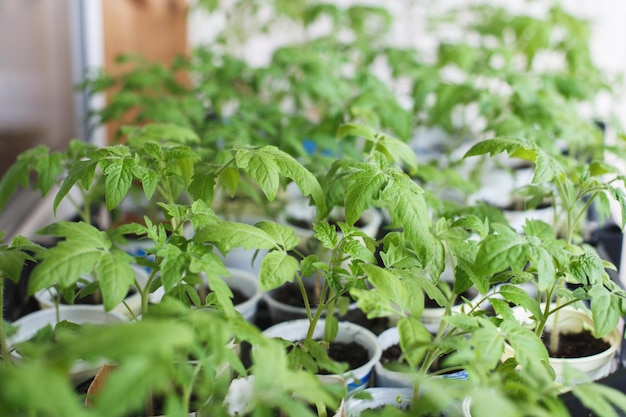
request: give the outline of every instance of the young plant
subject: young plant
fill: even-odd
[[[27,261],[35,261],[34,257],[45,251],[43,247],[21,236],[14,238],[11,243],[7,244],[2,242],[6,234],[0,231],[0,334],[0,346],[2,358],[2,364],[8,366],[11,364],[11,359],[7,339],[10,329],[4,318],[4,310],[5,295],[4,291],[6,280],[10,280],[18,284],[22,276],[22,271]]]
[[[505,225],[491,224],[496,233],[490,235],[481,242],[478,257],[474,269],[476,275],[490,278],[494,282],[503,281],[513,277],[515,282],[529,281],[534,283],[538,290],[537,300],[510,286],[503,287],[500,292],[508,301],[521,305],[531,313],[535,332],[540,337],[549,318],[555,320],[549,349],[553,353],[558,347],[558,312],[567,305],[583,306],[582,301],[589,301],[594,324],[594,333],[597,338],[606,335],[614,329],[623,311],[623,300],[626,295],[610,278],[605,269],[614,267],[602,259],[593,248],[581,242],[582,225],[592,202],[605,217],[610,211],[609,196],[613,198],[623,210],[626,206],[626,195],[623,188],[624,178],[622,173],[602,160],[583,162],[565,156],[548,154],[532,142],[511,138],[498,138],[478,143],[467,152],[466,157],[490,153],[492,155],[506,151],[509,155],[527,160],[535,164],[533,184],[549,183],[551,187],[556,216],[553,225],[538,221],[527,221],[523,235],[515,233]],[[574,284],[576,288],[572,289],[566,284]]]

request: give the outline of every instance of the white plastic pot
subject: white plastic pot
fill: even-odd
[[[549,362],[555,372],[557,382],[568,383],[572,386],[589,380],[596,380],[607,376],[612,370],[612,361],[621,343],[622,335],[619,328],[617,328],[602,338],[611,346],[606,350],[597,354],[585,357],[573,358],[549,358]],[[584,329],[593,329],[593,319],[585,312],[569,306],[560,310],[558,314],[558,327],[560,333],[576,333],[580,332]],[[525,310],[519,308],[516,312],[516,316],[522,324],[530,324],[529,313]],[[586,378],[575,378],[566,380],[567,368],[573,369],[586,375]],[[506,345],[503,358],[512,357],[515,353],[511,346]],[[545,327],[545,331],[551,332],[554,324],[553,318],[549,318]]]
[[[621,331],[616,327],[612,332],[602,338],[611,345],[606,351],[591,356],[579,358],[550,358],[550,364],[553,368],[557,376],[557,381],[564,382],[564,372],[566,367],[571,367],[586,374],[592,380],[596,380],[608,375],[611,370],[612,360],[616,353],[621,343]],[[593,321],[591,317],[584,312],[573,308],[566,307],[559,312],[558,323],[560,333],[576,333],[581,331],[585,328],[593,328]],[[549,319],[544,330],[552,331],[553,320]],[[583,382],[574,380],[573,383]]]
[[[113,309],[113,311],[131,319],[133,315],[129,312],[128,307],[136,317],[141,314],[141,295],[136,291],[132,294],[131,294],[124,300],[128,308],[122,303]],[[55,305],[55,299],[57,292],[53,287],[36,292],[34,295],[41,309],[53,308]],[[149,275],[144,268],[137,266],[134,267],[136,280],[142,287],[148,282]],[[91,281],[93,277],[89,275],[86,275],[81,278]],[[100,309],[104,309],[104,305],[99,305]]]
[[[414,384],[410,374],[402,372],[386,369],[379,360],[375,365],[375,385],[378,387],[383,387],[387,388],[392,387],[400,387],[405,388],[412,387]],[[390,347],[399,343],[399,335],[397,327],[393,327],[386,330],[379,335],[377,339],[382,352],[383,352]],[[468,375],[466,371],[459,371],[449,374],[441,375],[442,378],[451,379],[467,379]]]
[[[339,329],[335,341],[347,343],[355,342],[367,349],[370,358],[367,363],[355,369],[348,371],[340,375],[346,380],[348,393],[366,388],[370,383],[372,377],[374,365],[379,361],[382,352],[379,346],[376,336],[369,330],[353,323],[343,321],[339,323]],[[281,338],[293,342],[305,339],[309,327],[309,323],[307,319],[301,319],[284,322],[270,327],[263,332],[263,336]],[[313,339],[323,338],[325,322],[319,321],[313,333]]]
[[[254,388],[254,375],[247,375],[249,376],[233,379],[230,384],[226,395],[224,399],[224,404],[227,408],[229,415],[235,417],[242,415],[246,410],[250,402]],[[345,381],[341,376],[335,375],[317,375],[318,380],[325,385],[339,385],[345,388]],[[339,406],[343,408],[343,403]]]
[[[235,305],[235,307],[247,320],[251,322],[254,320],[257,310],[258,303],[262,295],[262,294],[259,288],[257,276],[247,271],[233,268],[228,268],[232,276],[224,278],[224,279],[231,288],[239,289],[248,299],[242,303]]]
[[[87,323],[100,324],[106,324],[124,322],[128,320],[119,313],[113,312],[105,312],[101,306],[69,305],[61,305],[59,308],[59,319],[79,324]],[[48,325],[55,326],[57,322],[56,308],[40,310],[26,315],[15,321],[13,324],[17,329],[17,333],[8,339],[8,345],[12,347],[31,338],[41,329]],[[94,376],[102,366],[102,362],[95,363],[83,361],[77,361],[71,369],[70,375],[73,382],[77,384],[81,383]],[[15,350],[12,354],[15,358],[22,358]]]
[[[365,391],[372,397],[368,399],[351,397],[346,400],[343,409],[334,417],[360,417],[363,412],[370,409],[374,409],[388,405],[393,405],[399,408],[405,409],[411,406],[413,395],[413,390],[409,388],[369,388]]]

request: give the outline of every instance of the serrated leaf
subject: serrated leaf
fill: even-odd
[[[360,266],[367,275],[368,279],[374,287],[378,289],[387,299],[396,304],[404,311],[410,311],[410,295],[401,279],[390,271],[374,265],[364,264]]]
[[[20,279],[22,270],[27,260],[28,261],[35,261],[32,257],[26,253],[18,250],[4,250],[0,246],[0,279],[7,278],[11,279],[13,282],[18,283]]]
[[[241,169],[245,170],[248,175],[257,183],[266,196],[269,201],[273,201],[277,195],[279,184],[279,169],[273,157],[263,153],[247,149],[237,150],[236,157],[237,166]]]
[[[326,208],[325,195],[323,190],[316,177],[301,164],[290,155],[273,146],[263,147],[264,151],[273,156],[280,173],[284,176],[290,179],[297,185],[304,196],[311,196],[317,205],[320,212],[325,212]]]
[[[177,283],[181,281],[184,275],[189,259],[188,255],[180,250],[178,247],[168,244],[165,249],[157,252],[158,257],[164,257],[161,266],[161,279],[166,292],[172,289]]]
[[[299,262],[293,257],[284,252],[277,251],[270,252],[262,259],[259,274],[259,286],[262,291],[268,291],[278,287],[287,282],[293,281],[300,268]]]
[[[269,221],[260,221],[255,224],[255,227],[265,232],[272,237],[277,245],[282,246],[283,250],[288,251],[292,250],[300,243],[300,239],[295,234],[293,228]]]
[[[489,276],[510,268],[515,271],[522,270],[525,265],[528,258],[528,241],[522,236],[516,233],[511,229],[505,226],[494,224],[491,226],[499,233],[487,236],[481,243],[476,257],[475,270],[475,274]]]
[[[154,122],[140,128],[136,128],[129,136],[129,144],[134,145],[139,145],[144,142],[149,142],[154,141],[164,143],[170,142],[184,144],[195,144],[200,142],[200,139],[196,133],[190,129],[176,125],[171,124],[155,123]]]
[[[246,249],[272,249],[276,247],[278,243],[274,237],[261,228],[242,223],[222,221],[210,225],[199,230],[194,237],[194,241],[201,242],[211,242],[217,245],[222,253],[227,253],[234,248],[239,247]],[[278,235],[279,239],[283,240],[286,236]]]
[[[104,306],[106,311],[111,311],[123,301],[127,294],[130,287],[134,285],[135,272],[131,266],[131,262],[135,259],[125,252],[115,249],[110,252],[103,253],[98,262],[96,269],[97,278],[100,284]]]
[[[84,189],[88,190],[90,187],[93,180],[98,162],[97,160],[89,159],[87,160],[80,160],[72,164],[55,197],[53,205],[53,211],[56,215],[56,210],[63,199],[78,181]]]
[[[346,187],[345,212],[346,222],[351,225],[355,224],[365,210],[371,207],[374,200],[378,199],[380,193],[387,183],[387,178],[384,173],[372,165],[368,164],[358,166],[360,169],[353,171],[346,179],[348,186]]]
[[[54,285],[58,285],[62,288],[66,288],[73,285],[80,279],[81,275],[86,275],[91,273],[104,252],[102,248],[91,246],[79,241],[61,241],[54,247],[43,253],[42,260],[34,269],[31,275],[28,288],[29,294],[33,294],[42,289],[48,288]]]
[[[378,147],[384,148],[386,154],[391,155],[394,161],[402,161],[412,170],[416,170],[418,166],[417,156],[411,147],[404,142],[396,138],[382,134],[379,137]]]
[[[401,349],[405,358],[411,367],[415,369],[419,366],[423,359],[427,350],[431,347],[432,341],[432,336],[425,326],[419,320],[412,318],[406,317],[399,320],[397,327],[400,338],[399,339]]]
[[[226,190],[231,197],[235,197],[240,178],[239,172],[237,169],[227,166],[220,171],[218,175],[219,182]]]
[[[564,170],[557,160],[544,152],[538,149],[535,161],[535,168],[533,176],[532,183],[539,184],[539,183],[552,181],[556,177],[563,174]]]
[[[10,166],[6,172],[0,177],[0,211],[2,211],[9,199],[13,196],[18,185],[22,185],[23,187],[27,187],[29,183],[29,173],[28,166],[18,160],[17,162]]]
[[[608,417],[619,417],[615,410],[620,410],[626,413],[626,397],[623,392],[612,387],[606,385],[594,383],[587,383],[574,386],[572,392],[581,402],[586,408],[592,411],[593,415]]]
[[[73,241],[80,241],[83,245],[106,249],[111,248],[111,242],[106,232],[100,230],[90,224],[83,222],[60,221],[49,225],[38,231],[37,233],[41,235],[49,235],[59,237],[64,237],[68,240]]]
[[[189,186],[189,191],[193,196],[195,200],[202,200],[209,204],[213,201],[216,182],[216,176],[212,173],[202,173],[196,172]]]
[[[375,130],[365,125],[351,123],[347,123],[339,126],[336,135],[338,139],[342,139],[348,136],[362,137],[368,140],[372,141],[377,133]]]
[[[529,311],[534,316],[536,321],[539,322],[543,321],[543,312],[538,302],[525,291],[517,286],[505,284],[498,288],[498,290],[502,296],[508,301],[514,304],[522,307]]]
[[[123,158],[121,159],[114,159],[104,168],[106,192],[105,196],[107,209],[112,210],[119,205],[128,192],[131,186],[133,177],[132,172],[134,164],[134,160],[127,158]]]
[[[597,337],[602,337],[613,331],[617,326],[621,316],[619,307],[616,302],[613,301],[611,294],[605,287],[596,285],[589,290],[589,294],[591,297],[591,308],[594,326],[594,335]]]
[[[154,171],[150,169],[142,169],[140,175],[141,185],[145,196],[148,201],[151,199],[158,185],[159,179],[159,175]]]
[[[534,148],[528,143],[519,138],[513,137],[498,137],[496,138],[484,140],[473,145],[465,154],[463,158],[487,154],[494,156],[506,151],[509,155],[513,155],[530,161],[534,161]]]

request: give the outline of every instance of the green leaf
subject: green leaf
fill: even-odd
[[[106,311],[110,311],[123,301],[127,294],[130,287],[134,285],[135,272],[131,266],[131,262],[135,259],[125,252],[115,249],[111,251],[102,254],[96,267],[97,276],[102,294],[103,302]]]
[[[284,251],[289,251],[295,248],[300,243],[300,239],[296,237],[293,228],[269,221],[260,221],[254,225],[259,229],[264,231],[273,238],[276,244],[282,247]]]
[[[262,291],[268,291],[278,287],[287,282],[293,281],[300,267],[299,262],[293,257],[284,252],[278,251],[271,251],[261,261],[259,276],[259,286]]]
[[[42,289],[48,288],[54,285],[58,285],[62,288],[66,288],[73,285],[80,279],[81,275],[86,275],[91,273],[103,254],[102,248],[87,245],[79,241],[61,241],[54,247],[43,253],[42,260],[34,269],[30,277],[28,287],[28,291],[31,295]]]
[[[515,358],[519,365],[528,373],[533,376],[538,385],[545,384],[553,384],[554,372],[552,368],[549,364],[548,352],[540,338],[533,332],[529,329],[523,326],[515,320],[504,320],[500,327],[508,342],[515,352]]]
[[[498,137],[492,139],[484,140],[472,146],[465,154],[463,158],[487,154],[494,156],[506,151],[510,156],[514,156],[523,159],[534,162],[536,154],[536,148],[529,143],[519,138],[513,137]]]
[[[55,213],[60,203],[63,199],[78,181],[85,190],[89,189],[93,180],[98,161],[93,159],[89,159],[87,160],[80,160],[72,164],[55,197],[53,205],[53,212]]]
[[[430,229],[431,223],[428,206],[423,196],[423,190],[405,174],[394,174],[388,186],[381,195],[381,200],[385,201],[392,220],[392,227],[403,228],[406,238],[416,250],[420,263],[429,267],[433,275],[438,277],[444,269],[444,254],[442,244],[433,235]]]
[[[400,346],[407,361],[412,368],[417,368],[423,359],[426,352],[432,345],[432,336],[423,324],[418,320],[413,318],[405,317],[398,322],[397,326],[400,338]]]
[[[237,169],[227,166],[222,169],[218,175],[219,183],[224,187],[231,197],[235,197],[240,178],[239,172]]]
[[[166,143],[170,142],[184,144],[195,144],[200,143],[200,139],[196,133],[190,129],[176,125],[170,124],[154,123],[154,122],[140,128],[133,128],[129,135],[129,145],[137,146],[145,142],[157,142]]]
[[[269,201],[273,201],[277,195],[279,184],[279,169],[275,160],[272,156],[262,152],[258,152],[248,149],[237,150],[236,157],[237,166],[241,169],[245,170],[248,175],[257,183],[266,196]]]
[[[8,170],[0,177],[0,211],[2,211],[9,199],[13,196],[18,185],[22,185],[23,187],[27,187],[29,183],[29,173],[28,166],[18,160],[17,162],[10,166]]]
[[[202,173],[196,172],[194,175],[190,185],[189,186],[189,192],[193,195],[194,199],[198,200],[202,200],[209,204],[213,201],[214,195],[214,191],[216,183],[216,176],[212,173]]]
[[[382,134],[379,137],[379,141],[376,148],[383,148],[384,152],[383,153],[390,156],[393,160],[404,162],[410,170],[417,170],[418,166],[417,156],[411,147],[404,142],[396,138]]]
[[[189,261],[189,257],[187,253],[183,252],[177,247],[171,244],[167,244],[165,248],[157,252],[157,256],[163,258],[161,265],[161,279],[166,292],[170,291],[173,287],[183,279]]]
[[[374,287],[380,291],[384,296],[392,302],[397,304],[403,311],[409,311],[411,298],[410,299],[410,294],[402,280],[389,270],[381,268],[374,265],[364,264],[360,266],[367,275],[368,279]]]
[[[564,173],[563,167],[559,164],[557,160],[549,155],[545,152],[538,149],[535,161],[535,169],[532,182],[536,184],[551,181],[556,177]]]
[[[615,410],[620,410],[626,413],[626,395],[622,392],[609,386],[595,383],[587,383],[578,385],[573,388],[573,393],[581,402],[585,407],[592,411],[594,415],[606,417],[618,417],[619,415]]]
[[[473,348],[473,353],[476,360],[489,369],[495,369],[495,368],[501,360],[504,347],[504,340],[498,328],[490,322],[486,320],[481,320],[482,326],[473,332],[470,340]]]
[[[516,286],[507,284],[503,284],[498,288],[498,292],[508,301],[524,308],[530,312],[534,316],[536,321],[539,322],[543,321],[543,312],[539,303],[524,290]]]
[[[498,233],[487,236],[481,243],[476,257],[475,270],[476,275],[482,275],[489,276],[510,268],[514,271],[522,271],[528,259],[528,248],[529,244],[527,240],[524,236],[518,234],[508,227],[494,223],[492,226]]]
[[[591,297],[591,308],[594,326],[594,333],[596,337],[602,337],[613,331],[617,326],[621,315],[618,301],[614,300],[610,292],[603,286],[595,285],[589,290],[589,294]]]
[[[103,172],[106,177],[105,183],[106,187],[106,205],[108,210],[112,210],[119,205],[128,192],[131,186],[133,177],[132,172],[134,165],[134,161],[129,158],[123,158],[119,159],[114,159],[104,168]]]
[[[26,261],[34,261],[34,259],[28,254],[20,250],[10,248],[8,249],[3,249],[0,245],[0,279],[7,278],[11,279],[13,282],[18,283],[20,279],[23,267],[25,266]]]
[[[24,410],[26,415],[70,416],[81,417],[92,415],[78,400],[73,387],[70,383],[64,370],[58,367],[54,367],[41,359],[25,361],[19,367],[11,366],[4,366],[0,368],[0,404],[0,411],[5,410],[9,416],[18,409]],[[51,385],[42,390],[42,380]]]
[[[242,247],[246,249],[272,249],[277,247],[278,243],[284,240],[291,241],[282,234],[277,235],[278,240],[267,232],[261,228],[242,223],[222,221],[214,223],[198,231],[194,237],[194,241],[201,242],[214,242],[220,249],[221,253],[227,253],[234,248],[238,247]],[[281,233],[285,233],[285,230],[280,230]],[[267,224],[263,227],[269,227]]]
[[[336,316],[328,314],[325,319],[324,332],[324,336],[323,340],[330,343],[330,342],[334,341],[338,333],[339,329],[339,322]]]
[[[280,173],[295,182],[304,196],[311,196],[318,207],[320,212],[325,212],[326,208],[325,195],[323,190],[316,177],[301,164],[290,155],[272,146],[264,147],[264,151],[273,156]]]
[[[372,206],[372,202],[379,197],[381,191],[387,183],[387,178],[382,171],[373,165],[363,164],[358,166],[360,167],[345,178],[348,185],[346,188],[345,211],[346,222],[351,225],[355,224],[361,216],[364,211]]]

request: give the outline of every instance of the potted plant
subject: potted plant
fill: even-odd
[[[555,212],[562,213],[563,218],[550,225],[540,221],[526,221],[523,236],[513,232],[505,226],[493,224],[496,233],[485,238],[480,244],[479,255],[490,255],[478,257],[474,270],[476,274],[497,281],[499,276],[513,277],[518,281],[532,281],[538,289],[537,299],[532,298],[508,286],[500,288],[500,294],[508,301],[522,306],[528,311],[533,329],[539,337],[549,328],[551,335],[547,344],[551,355],[557,355],[560,335],[559,326],[561,320],[574,320],[567,317],[568,306],[573,306],[588,312],[593,319],[593,335],[598,338],[617,333],[617,321],[621,313],[621,300],[624,294],[617,284],[611,280],[605,269],[612,266],[606,261],[602,260],[595,250],[581,241],[582,227],[589,207],[595,200],[603,210],[608,210],[608,197],[612,196],[623,207],[623,192],[618,183],[623,181],[622,175],[603,160],[594,160],[588,163],[581,163],[572,158],[550,155],[531,142],[510,138],[500,139],[496,138],[477,144],[468,152],[468,156],[487,153],[495,154],[506,151],[511,155],[531,161],[535,164],[533,183],[548,182],[552,187]],[[506,248],[514,248],[517,255],[511,258]],[[604,371],[590,374],[595,378],[608,371],[604,365]],[[497,311],[503,311],[504,304],[498,303]]]

